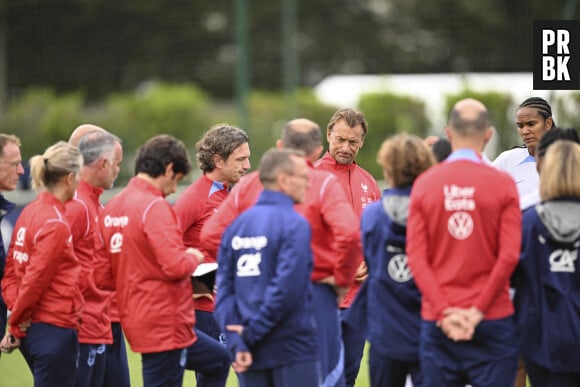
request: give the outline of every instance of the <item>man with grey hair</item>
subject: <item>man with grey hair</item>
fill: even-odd
[[[119,138],[100,128],[87,131],[78,140],[78,146],[83,158],[83,167],[80,174],[81,179],[79,183],[73,200],[66,203],[66,215],[71,226],[75,254],[81,264],[81,272],[79,278],[79,286],[85,301],[85,306],[81,316],[82,320],[78,333],[80,348],[75,384],[77,386],[104,385],[107,352],[106,345],[113,343],[113,339],[110,316],[110,293],[97,288],[93,277],[95,253],[99,247],[98,224],[102,206],[99,200],[103,190],[111,188],[119,172],[122,159],[122,146]],[[128,385],[128,373],[127,378],[115,381],[115,385]]]
[[[20,175],[24,174],[20,149],[21,144],[19,138],[13,135],[0,133],[0,192],[8,191],[12,191],[16,189]],[[5,330],[7,322],[7,308],[0,291],[0,336],[4,337]],[[0,220],[6,215],[15,209],[15,204],[9,201],[0,193]],[[0,234],[0,283],[3,277],[6,260],[6,253],[1,233]]]
[[[222,123],[214,126],[208,130],[196,144],[198,166],[204,174],[186,189],[174,204],[173,208],[179,220],[183,233],[183,239],[186,246],[198,248],[204,253],[205,257],[204,263],[216,263],[216,256],[200,248],[200,236],[201,230],[207,219],[212,216],[228,194],[233,185],[237,183],[250,167],[250,156],[249,137],[243,130],[234,126]],[[213,318],[214,298],[213,286],[200,282],[195,284],[196,291],[194,295],[195,299],[196,328],[224,344],[224,338],[223,334]],[[198,385],[204,386],[204,375],[198,372],[197,377]],[[223,376],[224,386],[228,375],[227,369]],[[215,380],[214,374],[211,380]]]

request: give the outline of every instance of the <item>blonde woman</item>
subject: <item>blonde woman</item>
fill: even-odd
[[[514,276],[516,314],[520,339],[520,353],[524,360],[530,381],[534,386],[557,387],[579,386],[580,382],[580,273],[578,266],[578,254],[580,250],[580,150],[580,144],[567,140],[558,140],[549,147],[543,160],[540,175],[540,196],[543,202],[524,211],[522,249],[519,266]]]
[[[19,347],[33,374],[35,386],[74,386],[78,347],[77,330],[82,302],[82,297],[77,285],[80,266],[74,254],[70,227],[64,215],[64,203],[72,199],[79,179],[79,172],[82,165],[82,156],[77,148],[65,142],[60,142],[47,149],[43,155],[34,156],[30,161],[33,187],[40,192],[37,198],[24,209],[16,223],[7,258],[6,272],[2,284],[3,295],[11,313],[8,331],[0,344],[0,349],[5,353]]]

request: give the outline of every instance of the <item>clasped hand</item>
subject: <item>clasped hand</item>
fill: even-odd
[[[454,341],[464,341],[471,340],[477,326],[484,318],[484,314],[475,307],[468,308],[450,307],[443,312],[443,317],[437,324],[448,338]]]

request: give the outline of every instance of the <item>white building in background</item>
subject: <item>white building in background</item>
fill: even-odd
[[[465,73],[461,74],[447,73],[439,74],[408,74],[386,75],[332,75],[322,80],[315,88],[315,93],[322,102],[339,107],[356,107],[362,94],[368,93],[385,92],[409,96],[424,101],[426,108],[426,112],[432,123],[434,134],[441,134],[446,122],[445,97],[450,94],[455,94],[467,88],[479,92],[497,92],[510,94],[514,102],[514,115],[516,106],[529,97],[535,96],[544,98],[553,103],[556,97],[564,96],[571,91],[533,90],[533,73]]]

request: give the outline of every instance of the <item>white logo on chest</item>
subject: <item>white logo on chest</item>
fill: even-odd
[[[560,249],[553,251],[549,258],[550,266],[550,270],[553,272],[560,272],[575,273],[575,262],[577,259],[578,250],[567,250]]]

